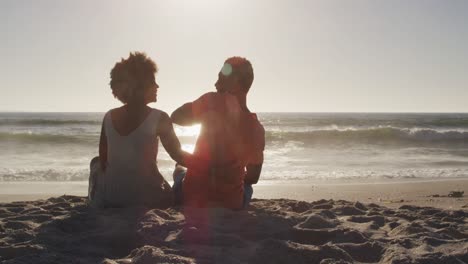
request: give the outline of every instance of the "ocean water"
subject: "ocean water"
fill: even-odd
[[[261,181],[289,181],[365,180],[421,178],[451,178],[468,177],[468,114],[434,114],[338,113],[259,113],[258,116],[266,131],[265,161],[261,177]],[[80,181],[87,180],[89,173],[89,162],[93,156],[97,156],[99,136],[103,113],[0,113],[0,181]],[[183,127],[175,126],[176,132],[184,148],[189,151],[193,149],[200,127]],[[174,164],[160,143],[160,149],[157,162],[161,172],[166,179],[170,180]]]

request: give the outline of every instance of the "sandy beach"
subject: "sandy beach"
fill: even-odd
[[[50,1],[0,1],[1,56],[0,115],[0,264],[143,264],[164,263],[239,264],[468,264],[468,0],[356,1],[303,0],[295,1],[154,1]],[[227,208],[194,208],[189,206],[218,206]],[[252,192],[244,183],[256,182]]]
[[[468,180],[451,180],[445,181],[366,183],[295,185],[261,184],[255,188],[255,199],[247,211],[234,211],[219,209],[172,208],[163,210],[140,207],[120,209],[116,208],[100,210],[87,207],[85,197],[79,196],[86,186],[80,183],[49,189],[50,184],[38,183],[28,183],[30,188],[36,189],[36,193],[22,196],[14,191],[21,190],[20,183],[2,183],[0,189],[2,202],[0,206],[0,254],[2,263],[323,263],[468,263],[468,201],[466,195],[459,198],[445,197],[452,189],[467,190]],[[44,198],[48,195],[44,190],[55,197],[30,201],[17,201],[24,199]],[[71,192],[75,195],[60,196],[57,192]]]
[[[468,179],[456,179],[449,179],[385,181],[374,181],[363,182],[355,181],[336,181],[298,182],[284,182],[264,181],[254,186],[254,198],[265,199],[276,199],[285,198],[310,202],[322,199],[328,199],[356,201],[372,203],[394,208],[404,204],[408,204],[420,206],[429,206],[447,209],[459,209],[468,204]],[[28,201],[66,195],[87,196],[88,182],[81,181],[79,182],[0,182],[0,202]],[[458,198],[446,197],[450,191],[458,191],[465,191],[465,196]]]

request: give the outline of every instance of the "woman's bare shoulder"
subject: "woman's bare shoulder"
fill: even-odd
[[[167,113],[161,110],[153,108],[153,111],[158,111],[159,113],[158,123],[159,125],[157,126],[158,134],[164,134],[169,131],[168,130],[172,129],[172,121],[171,119]]]
[[[159,113],[160,117],[159,116],[160,120],[160,121],[165,120],[165,121],[170,120],[170,118],[168,114],[166,112],[156,108],[151,108],[151,110]]]
[[[106,114],[112,115],[114,117],[121,116],[122,114],[125,110],[123,106],[120,107],[114,108],[113,108],[107,111]]]

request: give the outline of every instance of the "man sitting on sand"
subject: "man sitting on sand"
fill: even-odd
[[[175,194],[176,203],[182,203],[186,206],[201,207],[221,207],[235,209],[240,209],[248,205],[253,193],[252,184],[256,184],[261,172],[263,161],[263,152],[265,144],[265,132],[255,113],[251,113],[246,104],[247,94],[252,84],[254,78],[252,65],[247,59],[239,57],[232,57],[227,59],[218,75],[218,79],[215,85],[217,92],[208,92],[193,102],[185,104],[173,112],[171,116],[173,123],[184,126],[190,126],[200,122],[202,126],[193,155],[200,163],[189,165],[185,171],[181,166],[176,166],[173,189]]]

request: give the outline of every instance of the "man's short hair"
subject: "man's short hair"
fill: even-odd
[[[149,79],[154,78],[154,75],[158,70],[156,63],[143,52],[131,52],[127,59],[122,58],[121,61],[115,64],[110,73],[110,85],[114,96],[124,104],[132,100],[133,95],[135,94],[135,90],[140,89],[144,89],[145,82]]]
[[[240,84],[246,93],[248,92],[253,82],[254,78],[253,68],[251,62],[245,58],[243,57],[235,56],[227,59],[225,62],[231,65],[233,74],[238,77],[239,81]]]

